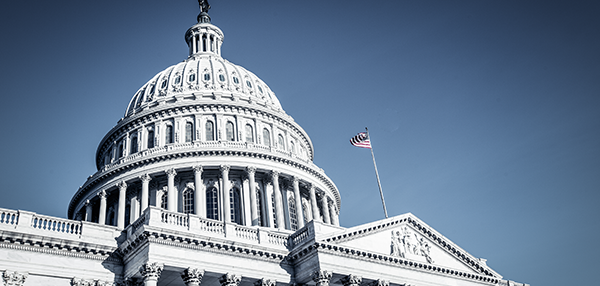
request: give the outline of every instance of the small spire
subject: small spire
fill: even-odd
[[[207,0],[198,0],[198,1],[200,8],[200,13],[197,18],[198,23],[210,23],[210,16],[208,15],[208,11],[209,11],[211,7]]]

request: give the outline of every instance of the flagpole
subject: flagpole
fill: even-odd
[[[373,151],[372,141],[370,141],[371,146],[370,150],[371,150],[372,157],[376,173],[377,183],[378,181],[379,190],[382,202],[385,218],[388,218],[384,197],[382,190],[379,176]],[[370,140],[368,129],[369,128],[365,127],[367,133],[367,137]]]

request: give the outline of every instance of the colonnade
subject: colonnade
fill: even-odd
[[[306,222],[314,219],[328,224],[339,225],[337,206],[334,200],[313,184],[296,176],[281,173],[275,170],[259,170],[253,166],[232,169],[229,165],[207,167],[197,166],[176,169],[172,168],[150,174],[143,174],[134,180],[119,181],[112,187],[100,190],[96,195],[97,199],[88,200],[79,212],[86,221],[92,221],[92,214],[96,212],[99,224],[115,224],[120,228],[125,228],[127,224],[136,220],[139,216],[151,203],[151,194],[154,194],[154,204],[158,207],[163,207],[169,211],[195,214],[203,218],[211,218],[251,226],[264,226],[295,230],[303,227]],[[214,197],[207,203],[207,190],[212,188],[216,191],[218,203],[215,210]],[[116,198],[116,203],[109,207],[108,197]],[[106,221],[109,208],[112,220]],[[209,215],[218,211],[218,216]],[[152,180],[156,181],[151,189]],[[193,172],[193,179],[189,176]],[[193,191],[193,195],[186,193]]]

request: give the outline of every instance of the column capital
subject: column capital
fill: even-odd
[[[250,176],[256,175],[255,174],[255,173],[257,169],[255,166],[247,166],[246,169],[246,173]]]
[[[169,178],[171,178],[177,175],[177,173],[174,168],[172,168],[165,171],[165,172]]]
[[[276,280],[262,278],[256,281],[255,281],[254,285],[257,286],[276,286]]]
[[[275,170],[274,170],[272,171],[271,171],[270,175],[272,179],[273,180],[277,179],[278,181],[280,172]]]
[[[220,282],[222,286],[238,286],[241,280],[241,277],[242,276],[229,273],[227,273],[220,277],[219,282]]]
[[[368,286],[389,286],[389,280],[386,280],[378,279],[374,281],[373,281],[368,284]]]
[[[300,180],[301,179],[297,176],[292,176],[290,180],[291,180],[293,184],[298,184]]]
[[[328,286],[331,278],[332,278],[332,272],[324,270],[319,269],[314,272],[312,276],[312,280],[317,283],[315,284],[318,286]]]
[[[223,172],[227,172],[227,174],[230,170],[230,166],[228,165],[220,165],[220,171]]]
[[[345,286],[359,286],[362,282],[362,277],[360,276],[350,274],[340,279],[340,282]]]
[[[28,273],[23,273],[15,272],[5,271],[2,277],[4,281],[5,285],[9,285],[20,286],[24,285],[25,281],[28,276]]]
[[[192,168],[194,172],[195,173],[199,173],[203,172],[203,166],[199,165],[195,165],[197,166],[193,166]]]
[[[200,284],[202,279],[205,272],[206,271],[195,268],[191,268],[191,267],[186,269],[181,273],[181,277],[185,284],[192,283],[196,283],[196,285]]]
[[[148,174],[144,174],[140,176],[139,179],[143,182],[147,182],[151,181],[152,177]]]
[[[139,270],[142,276],[146,279],[150,278],[158,279],[160,276],[162,272],[164,266],[163,265],[156,262],[152,263],[146,263],[141,266]]]
[[[107,195],[106,191],[105,190],[101,190],[101,191],[97,193],[98,197],[100,197],[100,199],[106,199]]]
[[[119,187],[119,189],[126,189],[127,187],[127,183],[123,180],[124,181],[119,181],[121,182],[117,183],[117,187]]]
[[[86,199],[84,206],[86,206],[86,207],[90,205],[91,203],[89,199],[87,201]]]

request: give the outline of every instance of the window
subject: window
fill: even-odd
[[[291,151],[294,155],[296,153],[295,146],[295,145],[293,141],[290,142]]]
[[[272,207],[273,219],[273,226],[274,228],[278,228],[277,221],[277,214],[275,204],[276,204],[275,199],[274,193],[272,193],[271,196]]]
[[[264,145],[269,146],[271,145],[270,138],[270,133],[268,129],[264,128],[263,131],[263,141]]]
[[[187,122],[185,128],[185,142],[192,142],[193,134],[193,124],[191,122]]]
[[[119,144],[118,151],[118,157],[120,158],[124,156],[124,144],[122,140]]]
[[[149,131],[148,132],[148,138],[147,143],[148,149],[153,148],[154,148],[154,132],[155,131],[151,130]]]
[[[174,82],[176,83],[174,84],[179,84],[181,81],[181,76],[178,76],[176,77]]]
[[[209,188],[206,192],[206,204],[207,218],[218,220],[218,199],[217,192],[216,188],[212,187],[213,188]]]
[[[246,81],[247,86],[250,88],[252,88],[252,85],[250,81]]]
[[[161,86],[162,89],[166,88],[167,84],[167,80],[166,79],[162,81]]]
[[[161,198],[161,208],[166,209],[168,208],[168,191],[163,191]]]
[[[234,126],[232,122],[231,121],[227,121],[226,126],[226,140],[229,141],[233,141],[235,140],[234,135]]]
[[[204,75],[204,79],[205,81],[209,81],[210,79],[210,74],[206,73]]]
[[[125,226],[128,226],[131,222],[131,204],[127,203],[129,204],[126,204],[125,213]]]
[[[225,80],[225,78],[223,74],[219,74],[219,80],[222,82],[226,81]]]
[[[150,92],[150,94],[154,94],[155,90],[155,85],[152,85]]]
[[[240,193],[238,189],[237,188],[234,188],[230,189],[230,209],[231,221],[236,223],[238,224],[242,224],[241,211],[241,204]]]
[[[290,217],[290,224],[291,230],[295,230],[294,231],[298,229],[298,223],[297,216],[296,203],[295,198],[292,196],[290,196],[288,200],[289,213]]]
[[[283,136],[280,133],[278,136],[278,147],[282,149],[285,149],[284,140]]]
[[[261,94],[263,93],[263,91],[261,87],[262,86],[258,86],[258,89]]]
[[[166,127],[165,140],[165,144],[170,144],[174,143],[173,140],[173,127],[171,125],[167,125]]]
[[[255,142],[254,141],[253,134],[253,129],[251,125],[250,124],[246,124],[245,128],[246,138],[246,142],[251,143]]]
[[[256,199],[257,213],[257,217],[259,226],[265,226],[262,220],[262,201],[260,189],[257,188],[256,191]]]
[[[132,136],[130,144],[131,144],[130,149],[130,154],[133,154],[138,152],[138,143],[137,136]]]
[[[214,141],[214,125],[212,121],[207,121],[205,125],[205,131],[206,141]]]
[[[239,79],[238,78],[234,76],[233,79],[233,80],[235,84],[239,84]]]
[[[194,74],[190,74],[189,77],[188,81],[193,82],[196,80],[196,75]]]
[[[193,214],[194,212],[194,190],[188,188],[184,191],[183,196],[183,213],[188,214]]]

